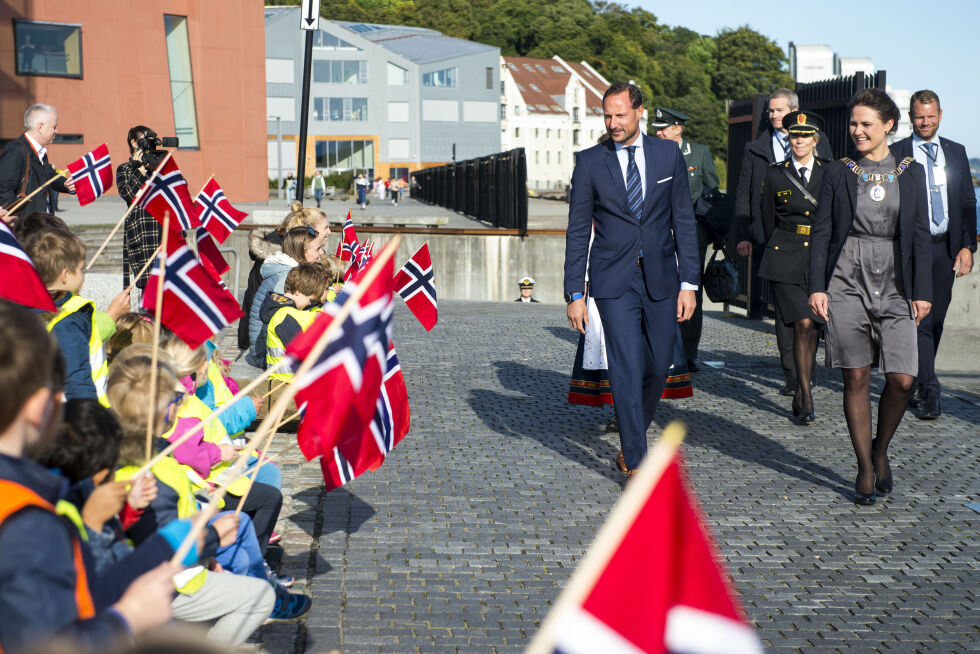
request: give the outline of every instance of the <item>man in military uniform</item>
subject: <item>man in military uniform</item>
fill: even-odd
[[[650,126],[656,130],[656,135],[662,139],[676,141],[686,162],[691,200],[696,209],[698,244],[701,270],[704,270],[707,246],[713,239],[711,233],[702,222],[698,213],[698,201],[705,192],[716,192],[719,187],[719,179],[715,171],[712,155],[707,146],[689,141],[683,138],[684,124],[690,117],[678,111],[658,106],[654,111],[654,119]],[[702,288],[699,284],[696,294],[696,306],[692,319],[679,323],[689,371],[694,373],[697,369],[696,360],[702,329]]]
[[[535,282],[534,279],[526,275],[519,280],[520,295],[514,302],[531,303],[537,303],[540,302],[532,297]]]

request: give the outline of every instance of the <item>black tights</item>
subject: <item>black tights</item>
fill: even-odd
[[[887,448],[903,416],[914,380],[913,376],[900,373],[885,373],[886,383],[879,400],[877,431],[872,441],[870,395],[870,367],[842,369],[844,385],[843,406],[852,444],[857,459],[858,471],[855,488],[860,493],[870,494],[874,492],[875,477],[886,479],[892,477],[887,457]]]
[[[813,404],[811,391],[812,381],[812,371],[817,343],[817,331],[811,319],[805,318],[793,322],[794,336],[794,356],[797,373],[797,387],[794,399],[794,409],[799,409],[800,414],[807,414],[813,412]]]

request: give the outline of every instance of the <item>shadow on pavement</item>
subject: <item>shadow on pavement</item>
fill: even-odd
[[[544,330],[556,337],[567,342],[572,343],[577,345],[580,333],[569,327],[545,326]]]

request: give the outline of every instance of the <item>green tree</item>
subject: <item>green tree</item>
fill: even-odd
[[[785,55],[776,43],[746,25],[735,29],[722,29],[715,38],[717,49],[716,59],[717,64],[712,75],[712,90],[719,99],[741,99],[756,93],[769,93],[781,87],[794,88],[794,80],[785,69],[787,62]]]

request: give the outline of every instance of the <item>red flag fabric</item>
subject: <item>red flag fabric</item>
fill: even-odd
[[[222,255],[209,232],[205,228],[201,227],[196,229],[196,239],[199,257],[204,267],[212,276],[216,280],[220,280],[221,276],[228,271],[230,267]]]
[[[320,463],[327,491],[342,486],[367,471],[377,469],[381,465],[392,448],[404,439],[410,428],[410,411],[406,386],[393,344],[388,348],[387,367],[373,419],[368,428],[364,429],[354,420],[348,429],[346,424],[339,441],[330,454],[322,457]]]
[[[0,220],[0,297],[27,306],[53,312],[57,310],[50,295],[29,256],[24,251],[6,223]]]
[[[343,226],[341,242],[338,248],[338,256],[340,256],[342,262],[351,262],[356,261],[355,254],[359,247],[357,237],[353,223],[350,210]]]
[[[436,325],[438,317],[436,291],[429,250],[427,241],[417,250],[395,276],[394,283],[396,292],[405,300],[406,304],[425,329],[429,332]]]
[[[165,212],[169,212],[171,229],[176,231],[193,229],[201,226],[198,207],[191,200],[186,182],[172,156],[161,164],[156,175],[152,178],[141,200],[142,205],[162,226]]]
[[[113,184],[113,173],[107,145],[105,143],[66,166],[74,183],[77,200],[81,206],[87,205],[105,193]]]
[[[567,587],[578,595],[566,603],[560,598],[554,613],[527,651],[578,654],[599,652],[621,654],[683,652],[687,654],[761,654],[762,648],[753,629],[744,620],[743,615],[691,493],[682,479],[680,456],[675,452],[653,487],[646,498],[629,498],[630,486],[620,503],[627,511],[614,510],[609,522],[631,520],[618,543],[603,539],[620,525],[607,524],[596,538],[598,566],[572,578]],[[598,556],[611,543],[615,548]],[[637,485],[639,477],[630,482]]]
[[[305,411],[297,436],[302,451],[308,460],[320,455],[329,455],[340,440],[341,428],[357,419],[364,428],[369,424],[374,413],[387,363],[387,355],[391,330],[393,261],[389,259],[329,343],[315,365],[303,377],[297,376],[292,383],[298,385],[295,402]],[[287,347],[287,354],[292,357],[294,374],[350,296],[357,290],[358,282],[352,281],[347,284],[336,300],[325,305],[322,313],[307,330],[293,339]]]
[[[223,328],[244,315],[234,296],[208,273],[179,233],[171,231],[168,236],[166,270],[161,313],[161,321],[191,348],[196,348]],[[153,264],[143,297],[142,308],[153,311],[157,310],[156,304],[157,286],[159,282],[159,260]]]
[[[219,243],[223,243],[248,214],[233,208],[217,181],[212,177],[196,198],[194,203],[199,213],[199,219],[202,225]]]
[[[351,261],[351,262],[349,267],[345,270],[343,277],[343,281],[346,283],[357,278],[358,274],[359,276],[360,268],[356,258]]]

